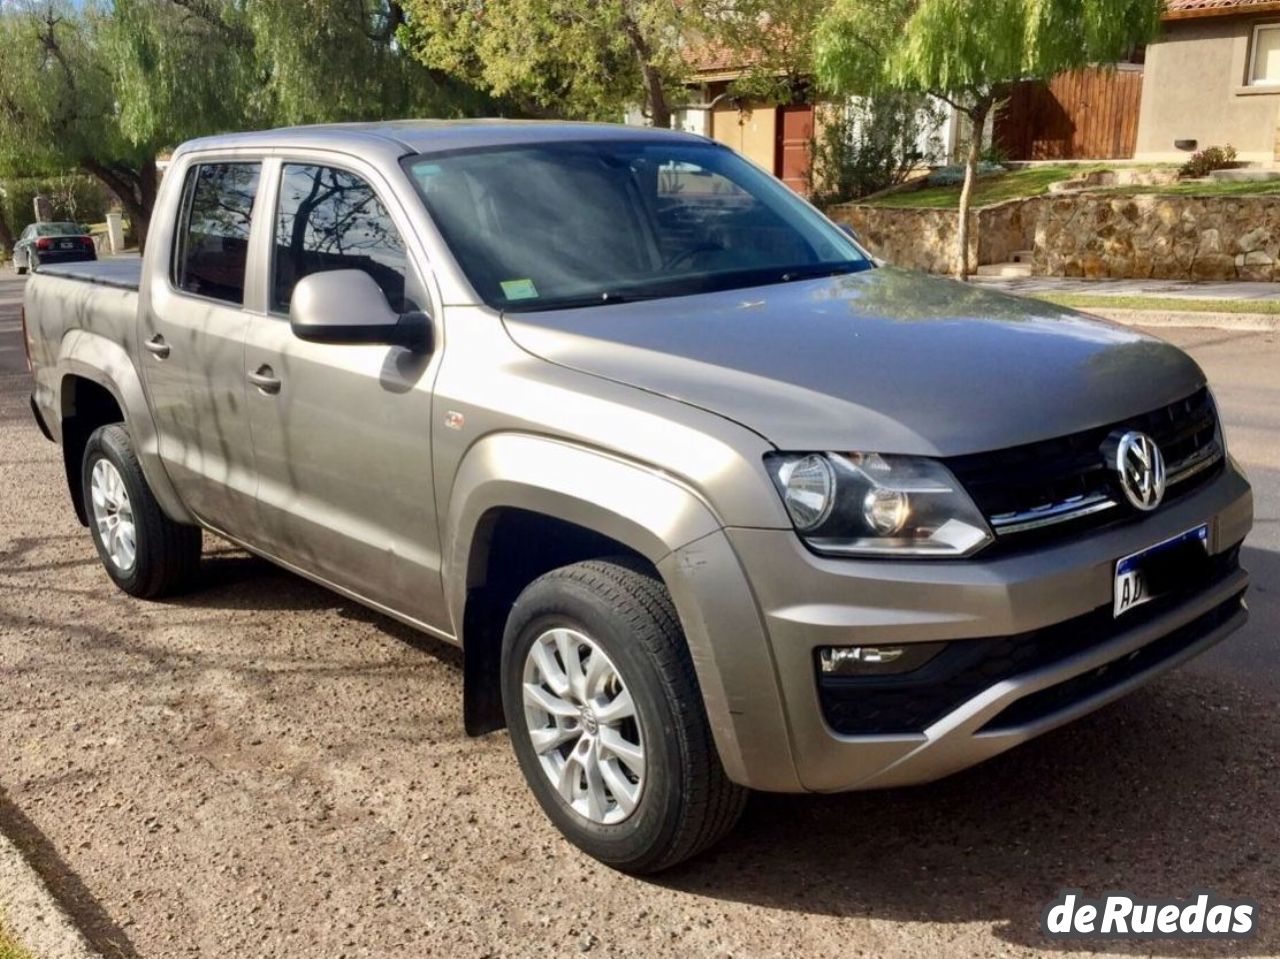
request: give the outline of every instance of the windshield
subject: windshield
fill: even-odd
[[[37,236],[82,236],[84,232],[79,225],[67,222],[53,222],[38,225],[36,231]]]
[[[859,271],[873,266],[846,235],[775,180],[732,151],[719,145],[656,140],[545,143],[410,157],[404,163],[435,222],[477,293],[492,307],[511,312],[526,312],[732,289]]]

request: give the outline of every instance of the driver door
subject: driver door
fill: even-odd
[[[404,240],[405,233],[368,177],[330,163],[285,161],[273,167],[274,191],[268,315],[252,317],[246,336],[245,371],[249,378],[247,404],[258,482],[260,538],[268,552],[306,572],[400,614],[438,627],[446,623],[431,465],[432,392],[440,350],[426,354],[386,345],[340,345],[302,341],[292,333],[287,313],[294,286],[304,275],[327,270],[360,269],[376,280],[396,313],[430,309],[430,301]]]

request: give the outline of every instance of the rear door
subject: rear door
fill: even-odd
[[[236,159],[223,161],[197,161],[169,175],[184,176],[176,220],[153,229],[150,241],[169,251],[167,269],[151,271],[144,284],[139,353],[166,468],[185,505],[202,521],[237,538],[252,541],[256,525],[255,480],[245,398],[244,340],[249,310],[262,305],[245,299],[259,271],[248,254],[261,176],[261,162]]]
[[[257,378],[247,397],[257,473],[261,534],[271,554],[361,597],[434,626],[445,624],[431,462],[432,388],[443,343],[437,323],[434,350],[430,355],[384,345],[338,345],[302,341],[293,335],[288,317],[293,288],[307,274],[338,269],[361,269],[374,277],[395,312],[433,311],[421,266],[414,263],[407,241],[407,219],[377,172],[349,158],[341,161],[286,159],[270,167],[272,206],[267,315],[252,317],[247,331],[245,370]]]

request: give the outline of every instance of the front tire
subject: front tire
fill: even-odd
[[[525,589],[515,603],[506,626],[501,663],[504,710],[517,758],[536,800],[567,839],[601,862],[628,873],[653,873],[670,867],[708,848],[733,827],[742,811],[748,792],[727,779],[713,743],[691,658],[668,592],[653,574],[626,559],[577,563],[545,574]]]
[[[203,536],[198,528],[177,523],[165,516],[146,482],[126,428],[115,423],[93,431],[86,445],[82,465],[82,490],[92,538],[107,573],[119,588],[135,597],[152,599],[177,593],[191,586],[198,574]]]

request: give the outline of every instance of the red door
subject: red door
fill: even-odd
[[[792,105],[778,107],[777,140],[774,173],[788,186],[801,195],[808,195],[811,189],[810,170],[812,160],[811,149],[814,132],[814,109],[812,105]]]

